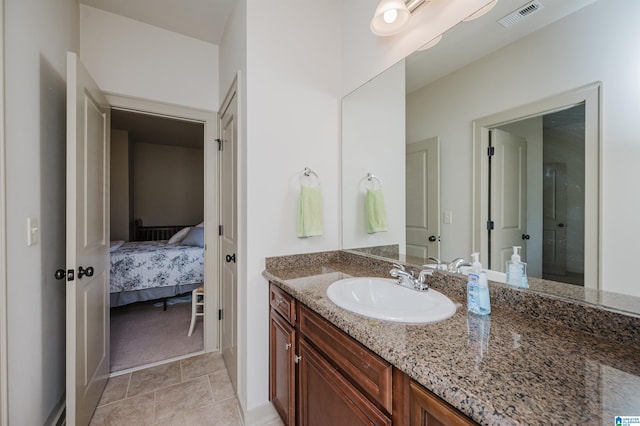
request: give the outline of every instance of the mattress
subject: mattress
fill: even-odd
[[[183,288],[189,288],[196,284],[204,283],[204,248],[195,246],[171,245],[163,241],[145,241],[143,242],[128,242],[110,253],[110,293],[116,293],[137,291],[151,289],[164,289],[164,292],[151,292],[148,294],[160,294],[173,293]],[[178,290],[168,290],[174,288]]]

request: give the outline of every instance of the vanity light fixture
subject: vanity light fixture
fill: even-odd
[[[463,20],[465,22],[471,21],[476,19],[482,16],[488,12],[496,5],[498,0],[492,0],[492,1],[488,3],[484,6],[473,13]]]
[[[409,22],[412,12],[416,10],[420,5],[424,4],[427,0],[381,0],[376,9],[374,16],[371,21],[370,28],[373,33],[379,36],[389,36],[397,34],[403,30]]]

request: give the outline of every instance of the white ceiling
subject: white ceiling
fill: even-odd
[[[501,26],[497,21],[528,3],[532,0],[498,0],[497,5],[485,15],[473,21],[460,23],[445,33],[441,42],[431,49],[416,52],[407,58],[407,80],[406,91],[409,93],[501,48],[592,3],[597,0],[540,0],[543,8],[534,13],[529,15],[517,23],[507,28]]]
[[[235,0],[78,0],[83,4],[110,12],[142,22],[217,45],[220,44],[228,18],[234,6]]]

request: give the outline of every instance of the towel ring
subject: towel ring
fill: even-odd
[[[365,186],[368,189],[375,189],[375,182],[377,182],[378,188],[378,189],[382,189],[382,184],[380,179],[376,176],[373,174],[369,172],[367,174]]]
[[[308,167],[305,167],[303,173],[300,175],[299,180],[301,186],[304,186],[304,178],[314,177],[318,186],[320,185],[320,180],[318,174]]]

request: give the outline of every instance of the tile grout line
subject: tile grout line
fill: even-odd
[[[127,381],[127,385],[125,393],[125,396],[123,400],[126,400],[128,397],[130,387],[132,378],[132,373],[129,373],[128,375],[129,377]]]

